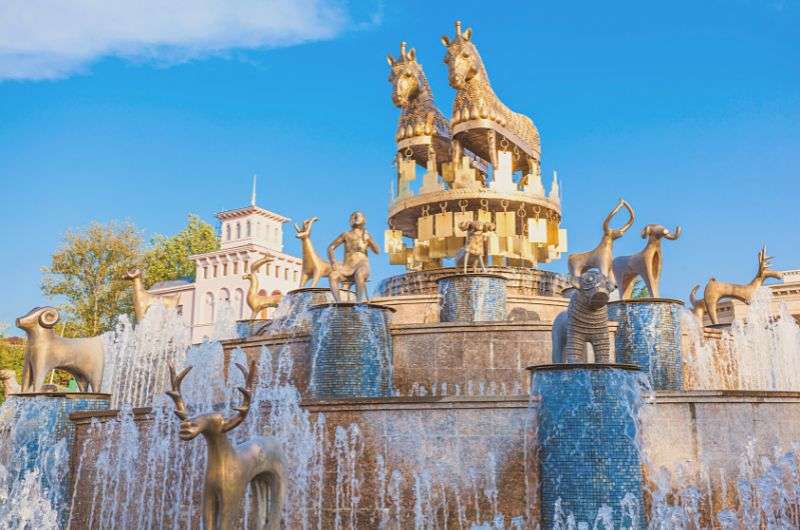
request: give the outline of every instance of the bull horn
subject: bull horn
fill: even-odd
[[[682,229],[679,225],[676,227],[674,232],[668,232],[670,231],[665,229],[665,232],[664,237],[667,239],[672,240],[676,240],[680,237]]]
[[[39,322],[42,327],[47,328],[53,328],[59,320],[60,316],[58,310],[52,307],[50,308],[46,308],[40,313],[39,318]]]

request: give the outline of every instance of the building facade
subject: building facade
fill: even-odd
[[[184,320],[192,328],[192,341],[196,343],[212,336],[215,324],[219,318],[229,318],[232,311],[235,320],[248,319],[253,315],[247,303],[248,293],[266,295],[279,293],[283,294],[298,287],[302,266],[302,259],[283,252],[283,225],[290,219],[260,207],[253,201],[248,207],[220,212],[216,216],[220,223],[220,249],[212,252],[190,256],[195,265],[195,282],[177,280],[159,283],[150,288],[151,293],[158,296],[180,294],[179,310]],[[251,271],[252,264],[267,255],[272,256],[273,261],[262,266],[256,271]],[[268,318],[272,309],[260,313],[257,318]],[[253,278],[245,278],[251,272]]]

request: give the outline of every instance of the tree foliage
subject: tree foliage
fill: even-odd
[[[141,259],[142,251],[142,239],[138,230],[130,223],[115,223],[102,224],[94,222],[86,230],[66,231],[63,245],[52,255],[51,266],[43,268],[42,292],[49,297],[63,297],[67,302],[60,307],[62,321],[71,335],[82,336],[91,336],[111,329],[117,316],[122,313],[131,313],[132,303],[130,284],[124,277],[126,271],[137,266]]]
[[[0,338],[0,369],[10,369],[16,371],[17,381],[21,381],[24,355],[24,342],[20,340],[16,341],[4,338]],[[5,399],[4,389],[3,385],[0,385],[0,403]]]
[[[634,283],[631,297],[634,299],[649,298],[650,296],[649,291],[644,283],[641,278],[637,278]]]
[[[158,282],[183,278],[193,281],[195,274],[195,264],[188,258],[194,254],[199,254],[213,251],[219,249],[219,242],[214,228],[196,215],[189,213],[187,225],[184,229],[173,236],[169,237],[159,234],[155,235],[151,241],[151,247],[144,256],[144,281],[147,288]]]

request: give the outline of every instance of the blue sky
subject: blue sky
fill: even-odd
[[[12,0],[0,9],[0,99],[1,276],[0,321],[6,322],[47,301],[39,290],[41,271],[67,228],[116,219],[133,221],[149,235],[179,231],[191,211],[211,221],[215,212],[247,203],[251,174],[259,174],[259,204],[298,220],[318,214],[314,238],[319,249],[346,226],[348,212],[359,207],[367,213],[368,227],[382,240],[392,168],[393,138],[398,111],[391,104],[385,53],[397,54],[399,41],[408,40],[425,68],[439,106],[448,116],[454,91],[448,86],[439,36],[452,34],[456,17],[472,28],[496,92],[513,109],[531,116],[541,131],[544,174],[559,170],[565,220],[572,252],[596,245],[603,216],[621,195],[637,210],[637,225],[614,248],[618,256],[641,248],[638,230],[646,223],[681,224],[685,233],[677,242],[666,242],[662,295],[685,298],[692,286],[710,277],[745,282],[752,278],[758,246],[765,242],[777,268],[800,268],[800,239],[797,234],[800,121],[800,5],[795,2],[532,2],[509,4],[478,2],[336,2],[178,1],[169,13],[154,6],[133,8],[126,2],[83,2],[85,12],[74,10],[37,12],[38,3]],[[401,272],[382,256],[374,260],[373,281]],[[287,226],[287,251],[300,252]],[[565,258],[546,267],[563,272]]]

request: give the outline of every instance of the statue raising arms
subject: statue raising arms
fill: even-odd
[[[357,300],[359,303],[368,301],[368,294],[366,285],[370,272],[370,267],[368,257],[368,250],[372,250],[375,254],[379,254],[380,250],[365,228],[366,220],[364,214],[359,211],[354,211],[349,218],[351,229],[339,235],[328,247],[328,256],[332,269],[329,278],[332,295],[336,302],[340,302],[339,288],[342,282],[355,283],[357,288]],[[335,251],[340,245],[344,245],[344,260],[341,264],[336,260]]]

